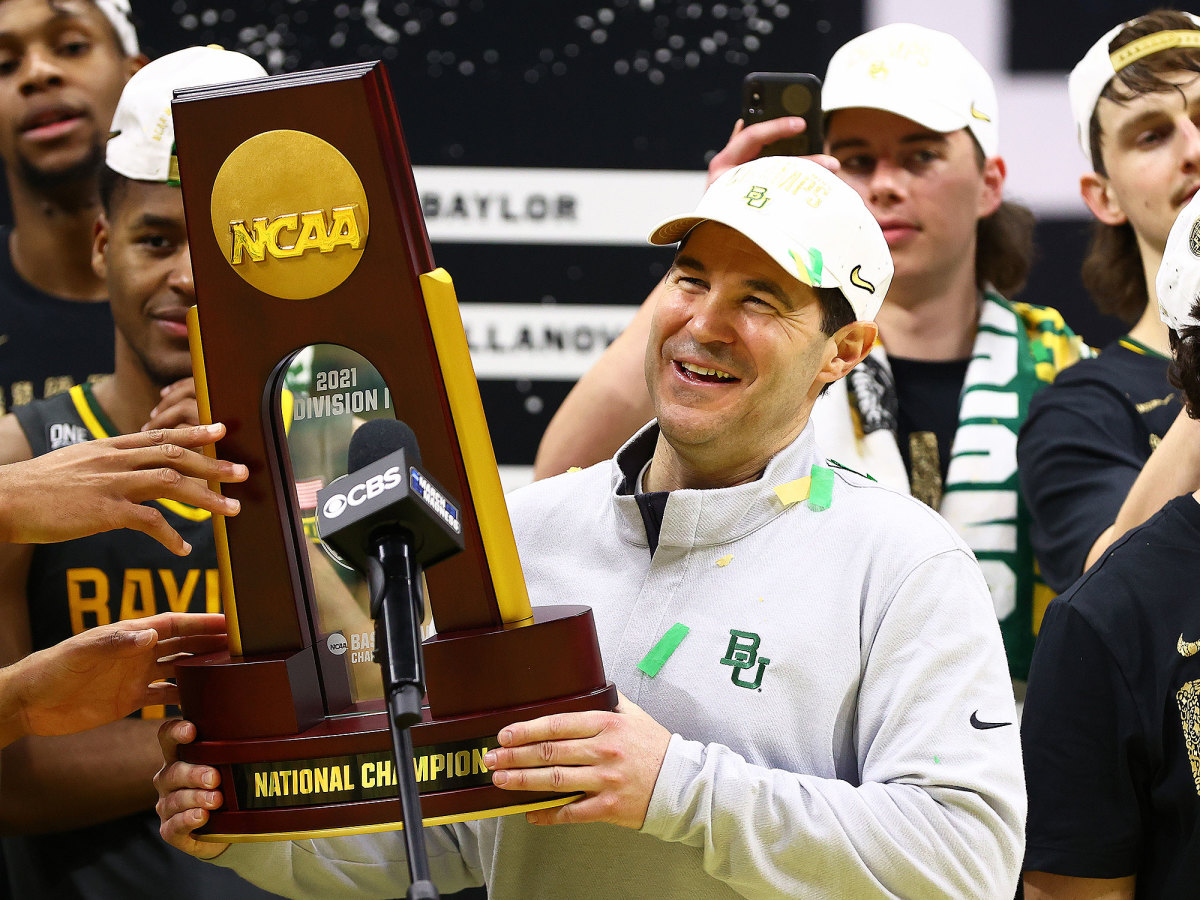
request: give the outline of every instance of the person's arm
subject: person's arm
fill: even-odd
[[[125,719],[68,737],[27,737],[4,749],[4,791],[0,791],[0,828],[6,832],[41,832],[86,826],[152,807],[155,793],[150,781],[158,767],[158,749],[155,740],[156,722]],[[29,611],[25,598],[25,583],[32,551],[27,545],[0,544],[0,661],[10,665],[30,653]]]
[[[1025,806],[1015,708],[993,608],[978,567],[967,553],[957,549],[932,557],[907,576],[883,609],[867,611],[863,646],[870,648],[858,697],[858,782],[764,768],[719,744],[672,735],[624,698],[616,713],[569,713],[514,725],[500,733],[501,748],[490,756],[495,783],[506,789],[530,788],[585,792],[586,798],[563,807],[526,814],[532,824],[609,822],[698,849],[703,870],[747,898],[802,896],[814,885],[836,886],[838,896],[952,898],[1012,896],[1018,876]],[[999,726],[981,730],[969,724],[975,715]]]
[[[586,467],[610,458],[631,435],[655,415],[644,378],[644,360],[654,306],[657,300],[660,284],[643,302],[632,322],[573,387],[547,426],[536,453],[533,476],[538,479],[560,474],[573,466]],[[747,127],[738,121],[726,146],[712,158],[708,168],[708,185],[731,167],[756,159],[766,144],[801,133],[806,125],[802,118],[790,117],[766,121]],[[834,171],[840,166],[832,156],[816,155],[809,158]]]
[[[155,508],[140,504],[164,497],[224,515],[236,515],[239,503],[209,490],[204,481],[237,482],[247,478],[246,466],[209,458],[198,450],[217,441],[226,432],[222,424],[150,431],[72,445],[30,460],[30,448],[12,415],[0,423],[0,458],[9,462],[0,466],[0,543],[46,543],[68,540],[119,528],[129,528],[147,533],[177,555],[186,555],[192,549]]]
[[[174,676],[174,655],[214,652],[226,646],[225,617],[221,614],[163,613],[155,616],[96,627],[0,669],[0,748],[28,735],[64,735],[89,729],[123,718],[144,705],[178,703],[177,687],[164,680]]]
[[[1185,409],[1178,416],[1148,460],[1129,491],[1113,523],[1104,530],[1089,550],[1084,566],[1084,571],[1095,563],[1107,549],[1129,531],[1146,521],[1157,512],[1171,499],[1200,489],[1200,421],[1190,418]]]
[[[1134,900],[1136,880],[1134,876],[1112,879],[1078,878],[1028,870],[1023,876],[1025,900]]]
[[[47,832],[90,825],[153,807],[154,793],[151,778],[161,762],[155,737],[157,722],[124,719],[75,735],[56,737],[28,736],[5,748],[2,755],[3,789],[0,793],[0,830],[7,832]],[[28,610],[25,589],[32,549],[29,545],[0,544],[0,664],[13,664],[32,651]]]

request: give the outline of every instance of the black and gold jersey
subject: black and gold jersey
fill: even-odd
[[[166,518],[194,548],[188,557],[178,557],[144,533],[123,529],[61,543],[35,546],[26,585],[34,650],[41,649],[97,625],[169,611],[220,612],[215,550],[209,512],[166,499],[153,502]],[[119,434],[94,398],[89,385],[73,386],[68,392],[18,409],[16,413],[36,456],[67,445]]]
[[[1190,494],[1172,500],[1146,524],[1125,534],[1085,575],[1048,607],[1035,650],[1021,730],[1029,800],[1025,868],[1083,878],[1116,878],[1135,875],[1138,899],[1193,897],[1200,879],[1200,611],[1192,579],[1200,570],[1200,506]]]
[[[1083,360],[1059,374],[1054,383],[1033,397],[1018,441],[1017,458],[1023,497],[1030,512],[1032,544],[1045,582],[1058,593],[1065,590],[1083,573],[1086,556],[1103,530],[1113,523],[1131,487],[1153,451],[1182,409],[1180,393],[1167,381],[1168,359],[1127,336],[1106,347],[1097,358]]]
[[[40,649],[102,623],[172,611],[220,611],[215,548],[210,513],[170,500],[153,501],[174,528],[194,547],[190,556],[177,557],[147,535],[129,530],[119,530],[56,544],[38,545],[33,548],[26,587],[33,646]],[[3,840],[12,898],[156,898],[168,894],[174,898],[238,900],[264,900],[273,896],[226,871],[195,859],[164,843],[158,833],[158,815],[151,809],[88,827],[42,835],[11,836]],[[36,456],[75,443],[118,435],[87,384],[14,410]],[[144,718],[162,717],[163,707],[149,707],[141,713]]]

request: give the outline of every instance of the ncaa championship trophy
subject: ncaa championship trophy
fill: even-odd
[[[197,837],[213,841],[271,840],[396,829],[404,818],[380,664],[375,627],[382,574],[364,582],[342,523],[356,516],[362,529],[396,491],[432,523],[415,561],[428,566],[462,546],[463,550],[428,570],[427,595],[437,633],[400,661],[419,667],[423,648],[428,706],[412,705],[412,764],[425,825],[500,815],[570,802],[572,795],[495,789],[481,759],[505,724],[554,713],[615,707],[616,690],[606,679],[588,606],[530,607],[451,279],[434,265],[400,125],[382,64],[369,63],[176,92],[173,115],[197,297],[188,323],[201,417],[228,426],[219,455],[249,465],[248,481],[219,487],[242,503],[237,518],[214,517],[222,595],[229,623],[229,651],[179,661],[181,709],[197,725],[197,742],[180,747],[181,758],[219,768],[225,801]],[[406,422],[424,454],[423,469],[416,464],[415,444],[355,460],[355,438],[370,432],[376,418]],[[418,565],[404,570],[413,597],[420,598],[423,583]]]

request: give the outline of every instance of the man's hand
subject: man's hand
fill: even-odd
[[[115,721],[146,705],[177,703],[177,688],[163,680],[174,676],[174,656],[214,652],[226,647],[225,618],[222,614],[165,613],[96,627],[49,648],[31,654],[3,671],[2,690],[16,701],[15,722],[20,734],[57,735],[76,733]]]
[[[706,188],[731,168],[758,158],[768,144],[803,133],[807,125],[802,117],[783,117],[745,126],[742,119],[738,120],[725,147],[713,157],[709,164]],[[841,168],[837,158],[824,154],[815,154],[807,158],[825,167],[835,173]]]
[[[634,703],[621,695],[615,713],[595,711],[558,714],[510,726],[499,733],[500,748],[485,754],[485,764],[493,770],[493,784],[507,790],[583,792],[586,797],[561,807],[527,813],[526,819],[533,824],[558,824],[602,821],[638,830],[643,825],[653,790],[672,735]]]
[[[149,431],[155,429],[167,429],[200,424],[194,378],[190,375],[162,389],[159,402],[151,412],[150,420],[142,426],[141,431]]]
[[[195,449],[213,443],[226,433],[223,424],[144,432],[71,445],[29,460],[0,467],[0,540],[10,543],[48,543],[74,539],[119,528],[128,528],[149,534],[176,555],[184,556],[192,549],[155,508],[140,504],[163,497],[228,516],[237,515],[239,502],[210,491],[204,481],[237,482],[247,479],[246,466],[209,458]]]
[[[165,764],[153,778],[160,797],[155,807],[160,817],[160,834],[167,843],[186,853],[201,859],[211,859],[221,854],[227,845],[196,841],[191,834],[209,820],[209,810],[218,808],[223,801],[222,793],[215,789],[219,783],[219,773],[213,767],[189,764],[179,760],[177,749],[180,744],[192,742],[196,737],[195,725],[185,720],[175,719],[164,722],[157,733]]]

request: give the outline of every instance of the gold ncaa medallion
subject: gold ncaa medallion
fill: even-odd
[[[354,167],[337,148],[312,134],[291,130],[276,130],[253,136],[236,148],[223,163],[214,182],[210,206],[213,232],[225,258],[236,273],[257,290],[284,299],[311,299],[333,290],[349,277],[361,258],[368,237],[369,217],[366,194]]]

